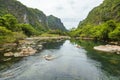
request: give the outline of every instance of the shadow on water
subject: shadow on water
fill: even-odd
[[[65,40],[58,42],[52,42],[54,41],[45,43],[42,45],[44,46],[43,49],[58,49],[62,46],[60,45],[64,45],[62,44],[66,41]]]
[[[1,70],[6,70],[6,69],[9,69],[10,67],[22,59],[21,58],[5,57],[2,55],[4,53],[0,52],[0,72]],[[8,59],[9,59],[9,60]],[[7,60],[8,60],[8,61]]]
[[[120,58],[118,55],[106,53],[101,52],[93,50],[93,46],[97,45],[102,44],[102,43],[90,41],[72,40],[71,41],[67,40],[66,41],[56,42],[45,43],[44,46],[44,50],[32,56],[26,57],[17,63],[16,63],[10,68],[0,72],[0,80],[120,80],[120,72],[119,74],[120,68],[119,70],[120,64]],[[45,55],[51,55],[57,57],[54,59],[49,61],[47,60],[43,57]],[[76,46],[79,45],[80,45],[80,47]],[[13,63],[15,62],[14,60]]]

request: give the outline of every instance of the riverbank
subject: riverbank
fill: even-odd
[[[26,38],[23,40],[19,40],[14,43],[9,43],[3,44],[0,48],[0,53],[4,55],[2,56],[9,57],[23,57],[33,55],[38,52],[42,50],[43,46],[43,44],[47,42],[54,41],[58,42],[65,39],[70,39],[70,37],[66,36],[61,36],[57,37],[34,37]]]
[[[100,51],[113,53],[120,54],[120,46],[114,45],[102,45],[98,46],[95,46],[94,49]]]

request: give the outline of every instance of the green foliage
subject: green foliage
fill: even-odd
[[[109,33],[109,38],[115,40],[120,41],[120,24],[119,24],[116,29]]]
[[[13,36],[12,37],[16,39],[14,40],[18,40],[23,39],[27,37],[23,32],[13,32]]]
[[[86,19],[81,22],[80,21],[79,28],[88,25],[86,24],[91,24],[95,26],[105,22],[111,20],[111,19],[116,21],[119,22],[120,20],[120,11],[119,13],[120,7],[120,2],[119,4],[120,0],[104,0],[102,4],[100,6],[96,7],[91,11]]]
[[[12,15],[11,14],[7,14],[1,17],[0,18],[0,26],[3,26],[12,31],[20,31],[21,29],[18,24],[18,22],[16,18]]]
[[[0,36],[12,35],[12,31],[9,30],[4,27],[0,26]]]
[[[12,42],[16,40],[25,38],[27,36],[39,35],[40,33],[36,30],[29,24],[22,24],[18,23],[17,19],[12,15],[8,14],[5,15],[1,17],[0,18],[0,43],[8,42]]]
[[[77,29],[73,32],[72,33],[76,34],[73,36],[86,37],[91,37],[98,40],[103,40],[105,41],[114,40],[118,41],[120,37],[119,36],[120,33],[119,28],[120,14],[119,9],[120,11],[120,0],[104,0],[102,4],[100,6],[96,7],[90,12],[88,16],[85,20],[81,21]]]
[[[114,20],[110,20],[108,21],[96,26],[91,25],[87,25],[84,27],[82,27],[78,29],[71,32],[71,35],[77,37],[75,36],[80,37],[91,37],[98,40],[102,40],[106,41],[111,40],[120,40],[120,24],[115,22]]]
[[[24,5],[20,2],[16,0],[8,0],[6,3],[6,0],[0,0],[0,16],[2,16],[6,14],[11,14],[15,16],[16,16],[16,17],[18,21],[18,22],[23,23],[27,23],[33,26],[36,30],[40,31],[43,30],[47,30],[48,29],[47,22],[47,18],[45,14],[41,11],[37,9],[29,8]]]
[[[24,34],[28,36],[37,35],[40,33],[34,29],[31,25],[27,24],[20,24],[20,28],[21,27]]]
[[[59,35],[58,34],[54,34],[44,33],[39,36],[44,37],[59,37]]]
[[[6,0],[0,0],[0,26],[4,28],[0,28],[2,29],[0,30],[4,29],[3,30],[4,33],[0,33],[1,34],[0,37],[0,42],[6,42],[5,38],[11,42],[16,40],[17,39],[21,39],[27,36],[27,37],[30,36],[34,36],[39,35],[48,31],[51,29],[52,31],[52,28],[50,27],[48,27],[48,19],[46,15],[41,11],[37,9],[29,8],[24,5],[18,1],[16,0],[7,0],[7,3]],[[65,29],[62,23],[61,22],[56,22],[61,20],[56,18],[57,19],[54,24],[58,24],[60,23],[60,26],[58,27],[56,26],[55,30],[60,29],[60,28]],[[6,35],[6,37],[3,36],[3,34],[7,34],[4,32],[8,30],[9,32],[10,30],[12,34],[10,35]],[[58,34],[64,34],[59,31],[54,32]],[[28,24],[25,24],[26,23]]]
[[[59,18],[56,17],[52,15],[48,16],[47,15],[48,25],[49,29],[54,30],[60,30],[65,32],[66,31],[67,31],[65,27]]]
[[[27,8],[28,11],[27,18],[29,22],[29,24],[30,24],[35,27],[35,29],[39,31],[43,31],[44,32],[46,30],[48,30],[47,22],[47,18],[45,14],[41,11],[37,9],[29,8]]]
[[[55,23],[49,24],[49,21],[46,15],[41,11],[37,9],[29,8],[24,5],[20,2],[16,0],[7,0],[7,3],[6,0],[0,0],[0,16],[2,16],[6,14],[11,14],[15,16],[17,18],[18,22],[23,23],[27,23],[33,26],[33,28],[42,33],[48,31],[49,29],[53,29],[51,26],[54,24],[56,25],[52,27],[57,27],[55,28],[54,29],[62,29],[64,31],[66,30],[62,23],[60,23],[59,24],[58,19],[55,19],[54,23],[55,21]],[[14,30],[10,28],[16,27],[14,25],[14,24],[10,26],[8,25],[10,24],[6,24],[9,26],[6,26],[12,30]],[[57,25],[58,24],[60,25]]]
[[[117,24],[116,26],[117,23],[115,21],[111,20],[109,21],[108,21],[104,23],[97,26],[94,26],[94,27],[90,29],[92,33],[91,35],[95,38],[100,39],[105,41],[110,39],[109,34],[115,29],[116,29]]]
[[[82,32],[81,29],[75,30],[74,28],[69,31],[69,36],[74,37],[79,37],[81,32]]]
[[[0,43],[5,42],[9,42],[14,41],[14,38],[12,38],[13,33],[11,33],[13,32],[4,27],[0,26]]]

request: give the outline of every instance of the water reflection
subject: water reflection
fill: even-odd
[[[116,54],[106,53],[94,50],[93,49],[94,46],[98,45],[105,44],[105,43],[90,41],[78,40],[72,40],[71,42],[78,44],[84,47],[84,48],[87,52],[87,56],[92,59],[97,61],[101,63],[102,67],[101,65],[101,69],[109,76],[110,75],[117,77],[119,77],[120,80],[120,56]]]
[[[93,50],[89,48],[86,50],[85,51],[86,47],[82,45],[80,45],[84,47],[85,48],[80,48],[76,47],[76,45],[71,43],[68,39],[62,46],[62,43],[59,43],[60,44],[59,46],[57,45],[58,43],[53,43],[45,46],[48,48],[39,53],[33,56],[27,57],[22,60],[22,61],[17,64],[14,65],[14,67],[6,71],[7,72],[2,72],[2,74],[5,73],[4,74],[8,72],[12,72],[11,76],[0,76],[1,77],[0,80],[118,80],[120,79],[119,77],[115,77],[106,73],[104,69],[102,69],[103,65],[101,62],[105,63],[104,62],[104,60],[99,61],[99,58],[97,61],[96,58],[99,56],[93,54],[98,54],[96,53],[92,54],[88,54]],[[43,57],[43,56],[47,54],[58,56],[57,58],[50,61],[45,60]],[[53,47],[51,48],[49,47],[53,45]],[[87,42],[86,44],[88,45]],[[92,57],[93,55],[94,57]],[[98,56],[96,57],[94,56]]]

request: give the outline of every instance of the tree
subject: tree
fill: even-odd
[[[9,42],[15,41],[13,40],[15,39],[11,36],[13,35],[12,31],[11,31],[6,28],[2,26],[0,26],[0,43]]]
[[[1,17],[0,18],[0,26],[3,26],[10,30],[15,32],[16,31],[20,31],[21,29],[18,25],[18,21],[17,20],[14,16],[10,14],[7,14]]]

